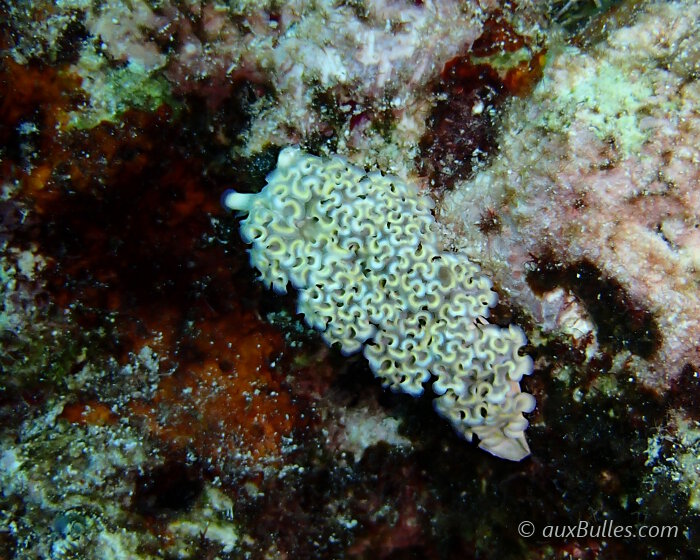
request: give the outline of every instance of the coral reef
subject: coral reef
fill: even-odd
[[[691,0],[501,1],[319,0],[218,2],[39,0],[0,3],[0,434],[0,556],[4,559],[279,558],[690,559],[700,550],[698,435],[700,380],[697,357],[698,5]],[[402,224],[423,217],[417,231],[437,242],[436,255],[459,262],[494,291],[473,315],[489,312],[490,328],[479,320],[464,331],[506,333],[512,323],[524,328],[535,370],[518,382],[536,401],[526,436],[532,454],[521,461],[504,461],[478,450],[437,417],[431,397],[383,390],[363,353],[343,353],[304,321],[296,295],[269,291],[255,278],[236,218],[220,206],[220,193],[231,186],[244,193],[260,193],[283,147],[294,146],[355,171],[366,188],[371,176],[400,185],[411,196],[433,198],[399,217]],[[674,529],[662,537],[543,534],[543,528],[581,524]],[[517,531],[525,520],[537,529],[530,538]],[[343,201],[350,211],[354,199],[343,189]]]
[[[159,460],[152,446],[136,429],[122,425],[88,426],[72,424],[58,418],[64,403],[58,401],[47,404],[45,415],[27,420],[21,427],[16,442],[3,435],[0,459],[0,478],[3,490],[3,525],[6,539],[11,538],[18,557],[33,558],[76,558],[89,549],[101,558],[119,558],[129,551],[146,544],[145,535],[123,530],[130,523],[128,514],[121,505],[133,492],[134,473]]]
[[[461,235],[454,241],[496,274],[497,283],[540,324],[546,314],[561,314],[562,310],[547,309],[532,282],[549,292],[559,285],[571,290],[595,318],[598,328],[598,342],[609,342],[622,360],[633,362],[638,380],[664,391],[687,363],[700,363],[700,305],[697,270],[700,204],[696,193],[700,174],[697,156],[700,126],[696,109],[700,92],[691,61],[687,64],[663,63],[685,57],[684,40],[698,32],[696,4],[668,3],[641,10],[628,26],[610,31],[604,40],[588,51],[569,45],[552,54],[544,76],[529,100],[514,100],[504,120],[499,154],[471,180],[447,195],[440,206],[441,222],[452,225]],[[485,236],[476,226],[487,209],[494,209],[503,227]],[[563,281],[566,271],[556,280],[539,261],[547,261],[556,268],[573,270],[577,287]],[[686,7],[694,17],[677,16]]]

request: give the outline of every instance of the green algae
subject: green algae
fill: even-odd
[[[70,115],[69,127],[80,129],[89,129],[104,121],[117,122],[128,109],[135,109],[154,111],[164,103],[177,111],[179,105],[172,94],[169,83],[160,70],[149,70],[136,61],[130,61],[124,64],[116,65],[110,63],[93,44],[83,50],[74,70],[82,77],[81,86],[89,98],[81,108]]]

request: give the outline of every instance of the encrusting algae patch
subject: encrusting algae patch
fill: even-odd
[[[254,471],[280,461],[283,454],[284,440],[291,441],[293,429],[299,426],[296,409],[286,388],[282,386],[279,376],[274,375],[269,365],[281,348],[282,342],[279,333],[256,322],[254,318],[244,313],[237,314],[232,317],[207,322],[207,329],[195,339],[190,358],[177,374],[163,378],[151,400],[132,403],[130,415],[134,418],[143,418],[150,432],[176,451],[194,450],[198,456],[209,461],[219,469],[229,460],[240,462]]]

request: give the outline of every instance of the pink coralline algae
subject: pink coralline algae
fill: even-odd
[[[241,79],[272,86],[274,101],[261,101],[247,144],[252,153],[269,142],[280,145],[296,142],[312,134],[329,135],[328,128],[314,101],[319,92],[332,91],[343,108],[355,103],[358,113],[368,108],[380,109],[386,104],[398,112],[419,103],[414,95],[433,78],[436,69],[479,36],[490,2],[461,3],[452,0],[419,4],[400,2],[374,2],[312,3],[296,0],[292,2],[238,2],[229,9],[212,2],[184,5],[166,2],[153,9],[145,2],[135,2],[131,11],[119,3],[111,3],[91,12],[86,22],[88,30],[101,38],[103,49],[116,60],[138,64],[148,70],[162,71],[177,93],[198,92],[205,95],[210,104],[220,103],[228,97],[232,83]]]
[[[700,363],[700,152],[700,85],[697,80],[698,56],[686,48],[690,37],[697,36],[700,7],[692,3],[657,4],[639,13],[631,25],[609,33],[605,40],[588,52],[570,46],[553,55],[531,100],[515,101],[504,122],[499,155],[472,180],[463,184],[445,198],[441,211],[443,223],[452,223],[463,235],[454,242],[466,246],[495,272],[497,280],[514,301],[526,308],[544,331],[567,332],[577,339],[592,331],[591,318],[596,322],[596,305],[606,305],[618,314],[610,317],[609,332],[601,334],[600,323],[597,341],[589,339],[589,356],[607,339],[618,353],[616,365],[632,367],[640,381],[664,391],[687,363]],[[540,298],[531,287],[546,266],[574,273],[562,286],[571,296],[557,297],[554,285]],[[497,214],[500,230],[483,233],[478,226],[489,211]],[[589,298],[581,291],[592,286],[602,287]]]

